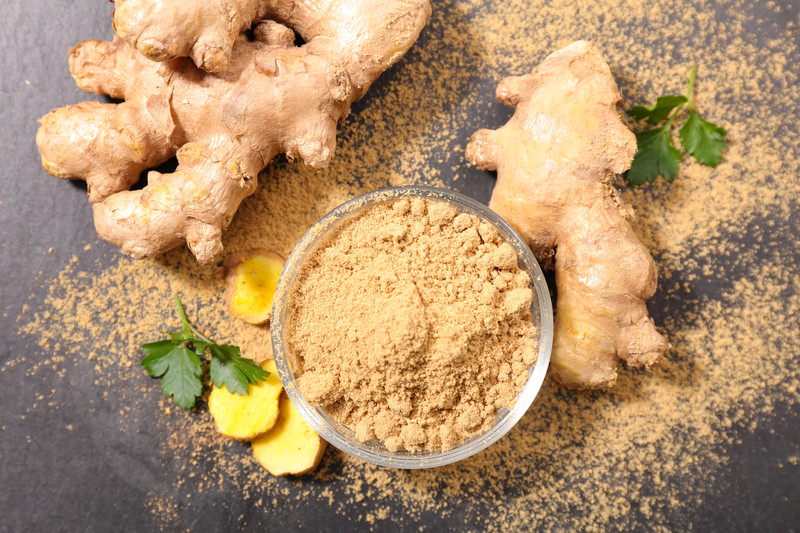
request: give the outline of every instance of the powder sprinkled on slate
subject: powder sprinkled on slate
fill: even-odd
[[[180,291],[192,319],[216,339],[241,345],[244,353],[257,358],[270,356],[267,330],[231,319],[225,310],[222,286],[183,249],[154,261],[107,260],[100,268],[75,258],[56,279],[46,281],[20,318],[21,329],[42,344],[42,354],[14,354],[0,370],[24,380],[15,394],[30,394],[32,407],[13,425],[38,409],[57,410],[72,387],[97,387],[75,398],[100,397],[72,425],[113,449],[124,451],[143,426],[157,459],[141,476],[120,472],[130,490],[149,493],[154,522],[171,530],[194,528],[201,513],[225,513],[240,496],[248,510],[240,525],[295,523],[301,515],[349,521],[356,527],[415,529],[422,518],[432,527],[486,530],[714,530],[719,516],[741,516],[753,487],[735,477],[731,488],[721,487],[732,471],[768,470],[771,475],[800,476],[800,443],[786,441],[778,428],[795,426],[800,392],[800,240],[800,150],[796,137],[800,98],[797,9],[746,0],[689,0],[589,2],[438,0],[422,39],[367,95],[340,127],[336,155],[329,168],[318,173],[277,160],[260,176],[261,188],[242,205],[224,239],[230,253],[260,246],[287,255],[307,229],[329,210],[356,195],[389,184],[432,182],[450,172],[488,197],[492,176],[468,167],[462,156],[466,139],[478,128],[500,126],[512,112],[494,101],[495,85],[505,76],[526,74],[550,52],[579,38],[596,41],[630,106],[684,90],[690,64],[698,64],[695,104],[706,118],[727,128],[730,141],[721,164],[714,170],[684,159],[677,180],[621,190],[625,201],[636,208],[635,230],[651,250],[660,270],[660,287],[649,308],[673,345],[666,359],[651,373],[623,370],[613,392],[571,394],[547,380],[531,409],[503,439],[467,461],[431,470],[403,471],[370,466],[330,447],[315,476],[296,480],[272,478],[252,458],[249,449],[216,434],[206,410],[184,414],[161,399],[160,386],[139,368],[139,346],[178,321],[170,293]],[[741,467],[730,460],[748,439],[786,452]],[[97,426],[90,410],[127,405],[116,427]],[[64,383],[63,375],[89,373],[89,382]],[[159,443],[152,435],[170,435]]]

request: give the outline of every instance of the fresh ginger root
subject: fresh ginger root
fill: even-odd
[[[336,40],[333,46],[349,49],[342,58],[355,86],[365,90],[379,74],[404,53],[415,39],[430,9],[426,0],[392,0],[385,2],[370,0],[201,0],[115,0],[114,29],[119,36],[151,60],[164,61],[180,57],[190,57],[198,67],[210,72],[223,72],[232,61],[234,46],[239,35],[259,21],[267,19],[280,22],[296,29],[306,41],[316,36],[326,36]],[[407,42],[409,31],[415,33],[411,42]],[[427,14],[420,20],[423,10]]]
[[[269,374],[266,380],[250,386],[248,395],[242,395],[231,392],[224,388],[213,387],[208,400],[209,411],[215,421],[219,433],[234,439],[245,441],[249,441],[265,433],[273,427],[278,419],[280,394],[283,389],[281,381],[278,375],[274,360],[269,360],[261,365]]]
[[[612,174],[628,170],[637,148],[635,137],[620,120],[616,105],[622,100],[609,68],[591,43],[579,41],[547,57],[531,74],[503,79],[497,89],[498,100],[517,109],[509,122],[498,130],[478,130],[467,145],[467,159],[482,169],[497,171],[497,182],[489,206],[520,232],[540,262],[552,267],[553,250],[558,294],[551,368],[556,379],[571,389],[593,389],[611,387],[617,379],[617,358],[624,359],[629,366],[650,368],[660,360],[668,345],[649,317],[645,303],[656,291],[657,271],[651,256],[628,223],[633,211],[622,202],[610,184]]]
[[[430,14],[429,0],[342,0],[253,2],[218,0],[132,0],[117,2],[116,28],[121,32],[140,22],[147,27],[136,41],[139,47],[156,49],[158,38],[203,45],[216,38],[206,39],[208,26],[228,20],[217,16],[223,6],[250,7],[249,14],[229,19],[239,36],[202,53],[202,64],[228,67],[215,75],[199,69],[188,59],[176,59],[162,63],[148,59],[118,37],[111,42],[88,40],[70,50],[70,71],[81,89],[126,100],[120,104],[88,102],[57,109],[43,117],[36,137],[45,170],[60,178],[86,180],[98,234],[135,258],[157,255],[185,241],[200,262],[211,262],[222,251],[221,232],[229,224],[240,202],[255,191],[258,173],[280,152],[292,160],[300,156],[309,167],[326,167],[335,149],[336,124],[348,114],[350,105],[364,95],[371,83],[411,47]],[[128,191],[143,170],[157,165],[177,154],[179,166],[173,174],[148,173],[148,185],[142,190]],[[252,41],[238,30],[262,15],[279,21],[267,20],[254,27]],[[175,44],[177,53],[150,53],[160,59],[182,54],[185,49]],[[306,41],[302,47],[295,46],[295,31]],[[215,62],[229,54],[230,61]]]
[[[227,287],[227,302],[230,312],[235,316],[254,325],[265,324],[270,318],[274,293],[284,265],[283,258],[274,253],[263,250],[252,250],[244,253],[229,256],[224,260],[223,265],[226,273]]]
[[[301,475],[311,472],[319,463],[324,453],[327,444],[305,421],[285,393],[281,394],[278,420],[274,427],[266,433],[255,439],[251,443],[255,458],[274,476],[290,475]]]

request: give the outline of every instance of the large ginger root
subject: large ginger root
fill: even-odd
[[[509,122],[498,130],[478,130],[467,145],[467,158],[482,169],[497,170],[497,182],[489,205],[519,231],[541,263],[551,265],[554,248],[556,279],[558,293],[552,361],[553,376],[567,387],[580,389],[609,387],[615,383],[618,356],[632,366],[650,367],[660,360],[668,345],[649,318],[645,303],[656,291],[657,273],[652,257],[627,223],[632,210],[623,205],[609,182],[613,173],[620,173],[629,168],[636,150],[636,139],[620,120],[616,107],[621,97],[609,69],[592,44],[580,40],[546,58],[530,75],[503,79],[497,90],[498,100],[517,109]]]
[[[114,27],[116,33],[150,59],[163,61],[179,57],[191,57],[197,66],[209,72],[219,72],[228,68],[236,40],[241,33],[260,20],[275,20],[295,29],[306,42],[319,35],[334,38],[335,46],[347,49],[343,61],[354,85],[365,90],[380,73],[405,53],[421,28],[421,13],[430,11],[427,0],[391,0],[387,2],[376,0],[348,1],[338,0],[115,0]],[[414,37],[409,44],[407,32],[413,32]]]
[[[252,42],[242,33],[233,45],[229,67],[216,75],[200,70],[186,58],[160,63],[146,58],[116,36],[113,42],[86,41],[70,50],[70,71],[83,90],[126,100],[121,104],[85,103],[57,109],[42,118],[37,140],[45,170],[60,178],[87,180],[98,234],[137,258],[155,255],[186,241],[199,262],[210,262],[222,251],[221,232],[229,224],[240,202],[255,191],[257,175],[277,153],[285,153],[290,160],[299,157],[312,168],[327,166],[335,148],[336,124],[346,116],[352,103],[364,95],[370,84],[410,48],[426,21],[431,9],[427,0],[322,0],[314,2],[261,2],[258,16],[268,15],[286,24],[266,20],[254,28]],[[187,12],[158,28],[175,38],[185,35],[189,38],[204,27],[192,17],[201,6],[246,4],[242,2],[182,0],[174,4]],[[173,174],[148,173],[148,185],[143,190],[127,191],[143,170],[159,164],[177,153],[179,165]],[[168,6],[174,2],[143,2],[129,0],[128,4]],[[290,26],[307,42],[301,48],[294,45],[295,35]],[[157,9],[141,11],[142,19],[152,20]]]

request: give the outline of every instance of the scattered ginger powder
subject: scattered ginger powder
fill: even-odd
[[[536,338],[530,310],[533,295],[528,274],[518,268],[516,253],[494,227],[441,201],[414,198],[376,205],[344,224],[309,258],[299,274],[296,292],[290,298],[287,333],[288,347],[301,367],[297,385],[306,399],[355,432],[359,441],[381,440],[390,451],[450,449],[464,439],[492,428],[499,408],[511,408],[528,378],[528,367],[536,361]]]

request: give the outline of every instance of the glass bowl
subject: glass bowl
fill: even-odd
[[[357,458],[377,465],[407,469],[429,468],[453,463],[471,456],[485,449],[504,435],[517,423],[532,403],[541,387],[549,364],[553,334],[553,321],[551,301],[545,279],[539,266],[530,250],[516,231],[500,217],[485,206],[466,196],[444,189],[420,186],[405,186],[378,190],[355,198],[341,205],[326,215],[305,234],[288,259],[283,270],[275,293],[271,321],[271,337],[277,370],[287,394],[306,422],[323,438],[337,448]],[[303,263],[341,224],[358,216],[366,209],[377,204],[416,197],[445,202],[455,207],[459,212],[471,214],[495,227],[506,241],[517,250],[519,267],[529,274],[534,295],[531,306],[532,321],[536,329],[537,353],[536,363],[528,369],[528,379],[511,410],[499,409],[494,425],[487,431],[465,440],[448,450],[392,452],[380,443],[364,443],[357,440],[354,432],[328,416],[323,409],[312,407],[302,396],[296,383],[294,370],[297,366],[284,341],[289,300]]]

